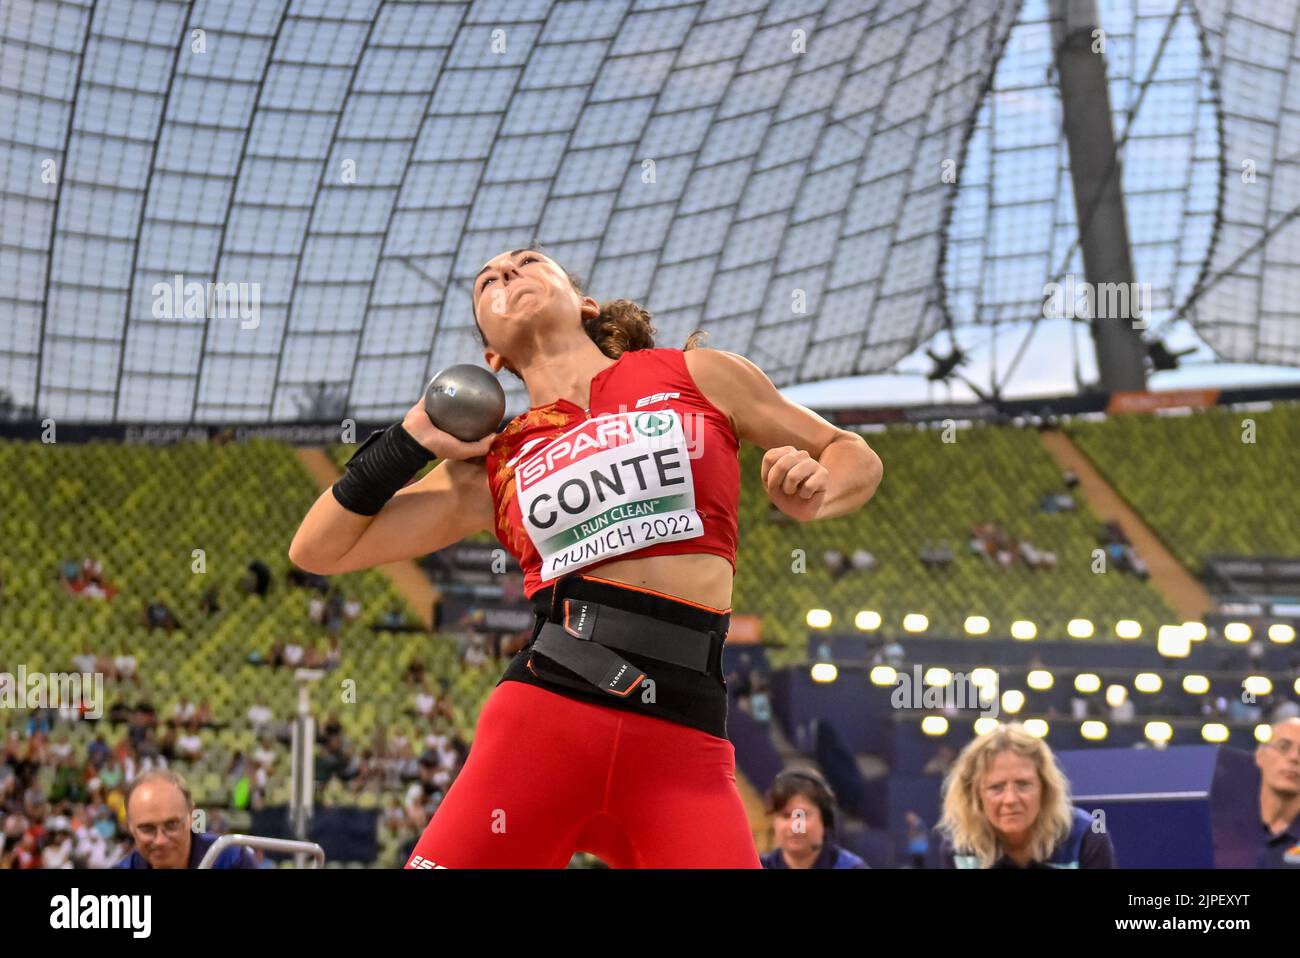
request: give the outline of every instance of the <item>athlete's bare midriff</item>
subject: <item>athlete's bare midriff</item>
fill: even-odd
[[[670,595],[719,610],[729,609],[731,605],[733,572],[730,562],[724,557],[709,553],[654,556],[616,560],[599,565],[589,570],[591,577],[608,579]]]

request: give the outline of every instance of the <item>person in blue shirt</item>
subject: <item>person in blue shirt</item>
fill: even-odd
[[[103,734],[96,736],[94,740],[88,745],[87,752],[89,762],[97,768],[106,763],[112,755],[112,751],[105,741]]]
[[[1259,804],[1263,844],[1259,858],[1259,867],[1267,869],[1300,869],[1300,718],[1288,718],[1272,725],[1269,740],[1256,748],[1256,761],[1261,773]]]
[[[938,826],[944,837],[940,858],[943,867],[962,869],[1015,868],[1115,868],[1114,850],[1107,832],[1094,827],[1091,815],[1071,805],[1069,784],[1045,741],[1030,734],[1018,723],[1008,723],[978,736],[962,750],[944,782],[943,816]]]
[[[51,725],[50,710],[41,708],[31,709],[26,726],[26,734],[29,738],[38,733],[43,733],[48,736],[51,732]]]
[[[863,869],[868,867],[863,859],[834,843],[837,812],[837,804],[833,791],[821,775],[811,770],[788,770],[778,775],[767,795],[767,811],[772,818],[776,848],[759,858],[763,867],[771,869],[794,868]]]
[[[219,835],[192,832],[194,803],[188,786],[180,775],[166,768],[155,768],[139,774],[129,787],[126,796],[127,825],[135,843],[135,850],[112,867],[130,869],[195,869]],[[224,850],[212,867],[217,868],[256,868],[251,850],[246,847],[233,846]]]

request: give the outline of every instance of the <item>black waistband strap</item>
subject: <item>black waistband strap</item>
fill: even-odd
[[[570,636],[557,623],[546,622],[533,644],[534,651],[575,673],[594,686],[619,697],[626,697],[647,678],[645,672],[637,668],[607,647],[594,642],[578,640]]]
[[[713,644],[723,638],[714,633],[695,630],[585,599],[566,597],[561,604],[561,620],[545,622],[533,645],[534,650],[573,672],[602,690],[621,697],[630,694],[648,675],[612,650],[617,649],[708,674]]]

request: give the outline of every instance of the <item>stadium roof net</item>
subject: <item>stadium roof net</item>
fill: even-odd
[[[696,326],[710,330],[710,345],[750,355],[779,385],[888,369],[948,324],[989,323],[1040,311],[1043,283],[1079,265],[1044,0],[846,0],[842,2],[519,2],[8,0],[0,9],[0,388],[20,411],[84,421],[254,421],[399,415],[434,371],[454,362],[482,362],[469,304],[469,282],[487,258],[537,238],[599,298],[633,297],[653,310],[663,345],[679,345]],[[1138,278],[1159,290],[1157,320],[1187,316],[1225,359],[1300,363],[1295,217],[1300,198],[1300,85],[1294,78],[1297,11],[1265,0],[1102,0],[1101,17],[1114,36],[1107,57]],[[528,405],[520,383],[503,377],[514,412]]]

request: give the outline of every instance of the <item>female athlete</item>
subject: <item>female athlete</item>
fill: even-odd
[[[489,528],[518,561],[537,615],[532,634],[484,704],[468,758],[415,848],[406,868],[565,867],[576,850],[591,852],[612,867],[761,867],[735,779],[735,751],[726,736],[727,693],[721,670],[737,552],[738,448],[741,439],[765,449],[760,478],[773,505],[799,522],[838,517],[862,507],[881,481],[882,464],[864,440],[783,397],[759,368],[738,354],[697,347],[698,332],[681,349],[655,348],[650,314],[628,299],[599,304],[559,264],[533,247],[493,257],[474,279],[473,308],[486,363],[523,379],[533,405],[499,432],[467,444],[434,427],[418,402],[399,423],[371,436],[351,459],[346,473],[308,512],[290,547],[290,559],[309,572],[337,574],[428,554]],[[444,460],[419,481],[404,485],[434,456]]]

